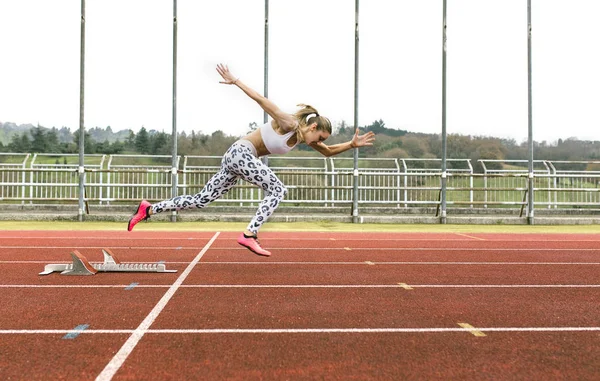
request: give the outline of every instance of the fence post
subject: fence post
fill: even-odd
[[[474,191],[473,193],[474,181],[473,174],[474,172],[473,167],[471,163],[470,159],[467,159],[467,163],[470,171],[470,177],[469,175],[470,182],[469,180],[470,188],[470,199],[471,205],[470,203],[470,208],[472,208],[474,207],[473,203],[474,199]]]

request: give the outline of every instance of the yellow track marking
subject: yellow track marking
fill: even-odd
[[[477,337],[484,337],[487,335],[486,334],[478,330],[474,327],[471,325],[467,323],[458,323],[459,326],[467,330],[472,334]]]

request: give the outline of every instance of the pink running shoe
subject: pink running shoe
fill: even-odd
[[[137,209],[136,213],[130,218],[128,225],[128,231],[132,231],[133,227],[138,223],[143,220],[147,220],[150,217],[147,211],[148,209],[151,205],[148,201],[144,200],[143,199]]]
[[[271,252],[263,249],[260,245],[256,236],[252,236],[248,237],[243,233],[241,233],[237,241],[239,244],[247,248],[254,253],[258,255],[265,256],[270,256]]]

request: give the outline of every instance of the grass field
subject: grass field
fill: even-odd
[[[444,225],[378,224],[356,224],[325,222],[313,223],[296,222],[292,223],[267,223],[260,232],[283,232],[298,231],[313,232],[324,231],[347,232],[425,232],[438,233],[447,232],[470,233],[503,233],[526,234],[534,233],[587,234],[600,234],[600,226],[594,225],[560,226],[539,225],[525,226],[521,225],[517,226],[507,225],[456,225],[448,224]],[[0,221],[0,230],[113,230],[117,231],[126,229],[126,224],[113,222],[78,222],[56,221],[49,222],[15,221]],[[136,231],[241,231],[245,229],[247,223],[207,222],[153,222],[149,223],[142,223],[136,226]]]

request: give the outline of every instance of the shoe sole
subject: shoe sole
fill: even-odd
[[[132,231],[132,230],[135,225],[133,226],[131,226],[131,223],[134,217],[139,213],[141,207],[141,203],[138,207],[138,208],[134,214],[130,219],[128,222],[128,231]],[[147,219],[149,217],[146,217],[138,222],[138,223],[142,221]]]
[[[266,254],[257,252],[250,247],[238,242],[239,245],[246,248],[256,255],[268,257],[272,255],[270,254]]]

